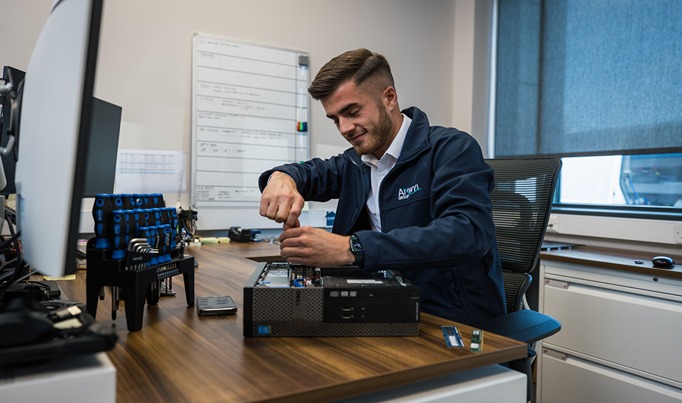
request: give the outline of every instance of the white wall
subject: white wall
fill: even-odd
[[[475,121],[473,100],[484,93],[476,74],[486,67],[488,49],[474,39],[475,32],[484,32],[482,41],[487,41],[489,1],[463,0],[347,0],[343,1],[321,0],[105,0],[95,90],[95,96],[123,107],[120,148],[183,151],[190,155],[191,125],[191,53],[192,35],[197,32],[247,42],[309,52],[313,75],[330,58],[346,50],[365,47],[384,54],[392,65],[401,107],[418,106],[428,114],[432,124],[453,126],[472,133],[485,149],[485,118]],[[52,0],[2,0],[0,19],[0,64],[25,69],[34,43],[52,4]],[[325,116],[320,104],[314,101],[311,116],[312,156],[327,156],[328,151],[348,146]],[[179,196],[182,206],[189,206],[190,194],[184,193]],[[188,160],[185,172],[190,172]],[[86,201],[84,210],[91,208]]]
[[[190,150],[191,39],[194,31],[247,42],[306,51],[311,55],[311,72],[315,72],[330,58],[348,49],[366,47],[384,54],[392,64],[402,105],[418,104],[430,113],[434,121],[449,125],[451,118],[452,93],[443,90],[443,84],[452,82],[452,50],[453,46],[452,1],[397,1],[393,0],[365,1],[292,0],[286,1],[181,0],[161,1],[116,0],[106,2],[96,93],[100,97],[124,106],[123,120],[138,126],[138,131],[145,134],[131,138],[124,132],[121,147],[155,148],[164,145],[170,149]],[[316,103],[311,118],[311,134],[314,154],[316,144],[346,145],[324,116],[321,108]]]
[[[369,2],[354,0],[339,2],[324,0],[252,1],[218,0],[145,0],[106,0],[100,46],[96,96],[124,105],[124,120],[154,127],[162,125],[161,121],[174,119],[164,113],[160,119],[154,115],[154,111],[179,108],[185,116],[189,111],[189,103],[192,33],[198,32],[261,44],[304,50],[311,54],[311,66],[313,73],[331,57],[345,50],[363,46],[384,53],[392,63],[403,105],[419,104],[439,123],[449,122],[452,117],[452,94],[442,88],[451,86],[453,66],[453,0],[435,0],[423,2],[412,0],[377,0]],[[0,16],[0,63],[25,68],[33,45],[51,6],[51,0],[2,0],[2,12]],[[344,142],[330,129],[320,136],[331,134],[340,146]],[[189,130],[189,120],[181,114],[184,132]],[[166,124],[172,130],[180,130],[173,125]]]
[[[487,153],[489,75],[490,73],[490,29],[494,0],[105,0],[95,96],[123,106],[123,125],[119,147],[186,151],[190,155],[191,35],[196,31],[241,41],[308,51],[313,75],[325,61],[343,51],[363,46],[384,54],[392,64],[402,107],[417,105],[428,113],[433,124],[453,126],[471,133]],[[623,231],[619,226],[580,216],[555,216],[560,231],[548,234],[548,238],[617,247],[628,243],[649,243],[652,249],[672,242],[658,239],[663,236],[670,239],[678,227],[669,222],[642,225],[638,220],[617,220],[633,228]],[[52,4],[51,0],[0,0],[0,64],[26,69],[30,53]],[[317,103],[313,103],[311,126],[312,156],[326,156],[330,151],[347,147]],[[89,211],[92,201],[85,201],[81,228],[84,233],[92,227]],[[184,208],[189,205],[189,193],[179,195]],[[664,245],[663,250],[680,246]],[[620,228],[604,234],[604,229]]]
[[[453,62],[453,124],[460,129],[472,134],[476,138],[483,149],[485,155],[487,151],[488,114],[489,106],[491,62],[491,41],[493,1],[460,0],[454,2],[454,15],[453,19],[455,27]]]

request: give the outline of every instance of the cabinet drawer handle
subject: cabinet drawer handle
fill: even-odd
[[[564,361],[566,361],[567,357],[567,355],[547,348],[543,348],[543,355]]]
[[[549,279],[545,279],[545,284],[546,286],[550,286],[558,288],[568,289],[569,285],[569,283],[567,282]]]

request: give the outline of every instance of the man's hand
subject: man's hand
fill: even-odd
[[[303,198],[297,190],[296,185],[291,177],[281,172],[274,172],[270,177],[269,181],[262,193],[260,207],[260,215],[276,221],[278,223],[282,223],[285,230],[289,228],[300,227],[299,218],[305,202]]]
[[[349,237],[331,233],[323,229],[306,226],[302,227],[286,229],[279,237],[280,243],[281,255],[287,259],[289,263],[320,267],[325,267],[345,265],[354,263],[355,258],[349,247]]]

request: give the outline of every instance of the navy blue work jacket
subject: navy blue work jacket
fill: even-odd
[[[383,180],[380,189],[380,208],[382,232],[372,231],[365,203],[370,191],[370,170],[351,147],[343,153],[325,160],[317,158],[301,164],[287,164],[265,172],[258,179],[262,191],[272,171],[283,171],[293,178],[301,195],[307,200],[324,202],[333,199],[339,199],[332,232],[344,235],[357,233],[365,252],[364,270],[396,269],[420,287],[422,311],[470,325],[481,324],[487,319],[505,314],[504,288],[497,250],[490,195],[494,185],[492,168],[485,164],[479,145],[470,135],[452,128],[430,126],[426,115],[415,106],[402,112],[412,119],[399,160]]]

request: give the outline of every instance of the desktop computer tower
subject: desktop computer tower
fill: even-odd
[[[399,272],[390,270],[368,273],[355,267],[317,268],[298,266],[277,262],[266,262],[259,265],[247,282],[244,288],[244,335],[248,337],[297,336],[416,336],[419,332],[420,307],[419,302],[419,289]]]

